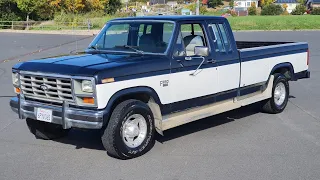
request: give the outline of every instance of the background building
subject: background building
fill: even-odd
[[[298,4],[299,6],[299,2],[296,0],[276,0],[275,3],[276,4],[281,6],[282,8],[283,6],[283,4],[287,4],[288,8],[287,6],[287,11],[290,13],[295,9]]]

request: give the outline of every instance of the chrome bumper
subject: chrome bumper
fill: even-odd
[[[29,118],[36,120],[36,112],[37,108],[43,108],[52,110],[52,123],[61,124],[64,129],[68,129],[72,127],[91,129],[100,129],[103,125],[103,120],[105,113],[103,110],[90,110],[80,109],[69,107],[69,105],[64,103],[62,106],[58,106],[45,104],[33,101],[26,101],[22,94],[21,96],[12,98],[10,102],[11,109],[18,114],[20,119],[24,119]]]

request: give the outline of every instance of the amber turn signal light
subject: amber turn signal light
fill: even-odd
[[[90,104],[94,104],[95,103],[94,98],[90,97],[84,97],[83,99],[83,103]]]
[[[104,78],[106,79],[102,79],[102,83],[110,83],[115,81],[114,78]]]
[[[15,91],[15,92],[19,94],[21,92],[20,88],[17,88],[16,86]]]

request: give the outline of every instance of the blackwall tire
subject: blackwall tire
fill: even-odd
[[[151,110],[147,104],[141,101],[131,99],[133,100],[127,100],[123,102],[116,106],[112,113],[110,118],[108,124],[103,131],[101,139],[104,146],[110,156],[121,159],[128,159],[135,158],[144,154],[150,150],[153,146],[155,141],[154,139],[155,133],[154,118]]]

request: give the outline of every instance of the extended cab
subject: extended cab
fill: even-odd
[[[11,99],[10,106],[18,114],[20,119],[25,119],[30,130],[35,136],[44,139],[51,139],[65,136],[71,128],[102,129],[102,142],[105,148],[112,156],[124,159],[137,157],[148,151],[153,145],[155,131],[163,135],[163,131],[187,123],[257,102],[261,102],[262,110],[271,113],[281,113],[287,105],[289,93],[289,82],[304,78],[309,78],[311,74],[308,70],[309,56],[308,44],[303,42],[247,42],[235,41],[231,28],[226,18],[210,16],[151,16],[114,19],[108,22],[83,53],[29,61],[17,64],[12,69],[13,87],[18,96]]]

